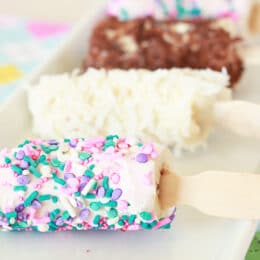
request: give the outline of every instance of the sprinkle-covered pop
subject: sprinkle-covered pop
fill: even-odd
[[[169,151],[156,144],[150,143],[145,143],[127,138],[119,138],[116,134],[111,136],[89,139],[70,139],[45,141],[41,140],[26,140],[15,148],[11,150],[5,149],[0,152],[0,229],[7,231],[30,231],[34,230],[43,232],[52,231],[77,230],[121,230],[160,229],[169,228],[175,214],[175,209],[161,210],[158,198],[158,192],[157,188],[160,180],[160,170],[169,163]]]

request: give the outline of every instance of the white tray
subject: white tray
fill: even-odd
[[[177,216],[172,229],[168,231],[132,232],[81,232],[73,233],[69,232],[57,234],[21,233],[0,233],[0,245],[1,259],[6,260],[18,259],[23,260],[38,259],[36,260],[59,259],[68,260],[75,259],[80,260],[87,259],[100,260],[108,257],[114,260],[121,259],[148,259],[153,260],[164,259],[187,260],[239,260],[243,259],[257,226],[256,222],[250,221],[238,221],[208,217],[190,208],[180,207],[177,212]],[[194,154],[187,154],[181,159],[175,159],[176,172],[184,174],[193,174],[204,170],[211,169],[256,172],[259,165],[259,144],[253,140],[233,136],[220,130],[216,130],[209,140],[209,147],[207,151],[199,151]],[[21,88],[0,108],[0,148],[14,146],[23,138],[31,136],[31,120],[27,105],[25,89]],[[69,71],[80,65],[86,50],[86,42],[92,25],[89,20],[82,22],[74,31],[69,39],[53,58],[38,71],[29,81],[35,82],[41,74]],[[252,65],[247,71],[242,82],[236,91],[235,96],[240,98],[257,102],[260,98],[257,80],[260,67]]]

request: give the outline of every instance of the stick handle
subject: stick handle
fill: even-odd
[[[228,173],[226,172],[208,171],[195,176],[179,177],[178,190],[176,203],[189,205],[209,215],[228,218],[251,219],[260,219],[260,175],[255,174],[237,173]]]
[[[255,104],[243,101],[230,101],[228,102],[220,102],[215,105],[214,110],[214,119],[216,124],[242,136],[251,137],[255,138],[260,139],[260,105]]]

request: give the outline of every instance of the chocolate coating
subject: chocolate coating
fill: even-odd
[[[243,62],[238,53],[237,48],[237,43],[240,39],[232,36],[222,28],[218,27],[216,20],[188,20],[184,21],[168,20],[158,21],[151,17],[147,17],[123,22],[114,17],[106,17],[96,25],[91,36],[89,48],[83,64],[83,69],[85,70],[90,67],[111,69],[116,68],[124,69],[137,68],[143,68],[151,70],[155,70],[161,68],[171,68],[176,67],[180,68],[189,67],[187,68],[202,69],[209,68],[219,71],[225,66],[229,74],[231,86],[238,82],[243,72]]]

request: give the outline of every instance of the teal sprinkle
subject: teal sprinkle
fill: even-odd
[[[149,230],[152,229],[152,225],[149,223],[141,222],[140,225],[143,229]]]
[[[158,222],[159,221],[154,220],[151,224],[150,222],[150,226],[151,228],[155,227]]]
[[[28,226],[26,222],[17,222],[13,224],[12,227],[14,229],[20,229],[18,228],[23,229],[28,227]]]
[[[41,163],[45,163],[46,161],[46,156],[45,155],[41,155],[38,159],[38,162]]]
[[[20,175],[21,175],[23,171],[20,167],[16,165],[12,165],[11,168],[14,172]]]
[[[116,207],[118,203],[116,202],[118,201],[110,201],[106,203],[105,202],[104,206],[109,207]]]
[[[103,186],[106,190],[109,189],[109,180],[108,176],[104,176],[103,181]]]
[[[49,194],[45,194],[47,195],[40,195],[38,198],[38,199],[41,203],[43,201],[50,200],[51,199],[51,195]]]
[[[88,194],[81,196],[85,199],[95,199],[96,198],[95,194],[89,193]]]
[[[139,142],[137,144],[138,147],[142,147],[143,145],[143,143]]]
[[[125,224],[123,220],[119,220],[118,223],[119,226],[124,226],[124,224]]]
[[[111,208],[108,212],[108,214],[107,212],[108,218],[112,219],[110,218],[116,218],[118,216],[118,212],[117,211],[115,208]]]
[[[120,139],[119,138],[119,136],[117,135],[108,135],[107,137],[106,135],[106,140]]]
[[[124,221],[128,221],[128,216],[126,215],[124,215],[120,218]]]
[[[99,202],[92,202],[90,203],[90,207],[93,211],[97,211],[101,208],[102,204]]]
[[[148,212],[143,211],[143,212],[140,213],[141,218],[147,221],[150,221],[152,218],[152,214]]]
[[[136,217],[136,215],[130,215],[128,223],[130,224],[128,225],[132,225],[135,221]]]
[[[63,220],[67,220],[70,216],[69,212],[67,210],[63,212],[62,216],[61,216]]]
[[[115,146],[115,142],[113,140],[109,140],[107,141],[106,141],[103,147],[103,151],[104,151],[108,148],[110,147],[114,147]]]
[[[49,227],[49,231],[55,231],[58,227],[55,223],[51,222],[48,223]]]
[[[52,166],[56,168],[58,168],[60,166],[60,162],[57,158],[53,158],[53,160],[52,158],[50,162],[51,166]]]
[[[90,153],[84,152],[80,152],[79,155],[80,160],[84,161],[89,159],[92,155]]]
[[[7,164],[11,163],[11,159],[7,157],[5,157],[5,163]]]
[[[59,146],[55,145],[51,145],[48,147],[51,152],[53,151],[57,151],[59,148]]]
[[[128,21],[129,19],[129,15],[126,9],[122,8],[121,8],[120,12],[121,20],[124,21]]]
[[[58,197],[56,196],[52,196],[52,201],[53,203],[57,203],[58,199]]]
[[[89,169],[87,169],[84,174],[88,177],[91,178],[95,177],[94,176],[94,173]]]
[[[61,162],[59,168],[62,172],[63,171],[65,167],[65,163]]]
[[[6,215],[6,218],[11,219],[12,218],[16,218],[17,216],[17,212],[15,211],[11,211],[13,212],[6,213],[5,217]]]
[[[64,140],[65,143],[69,143],[70,141],[70,139],[66,138]]]
[[[97,187],[98,183],[95,181],[92,186],[92,188],[94,191]]]
[[[0,216],[2,217],[6,215],[1,211],[0,210]]]
[[[106,199],[107,198],[111,198],[113,191],[113,189],[108,189],[105,194]]]
[[[52,176],[54,181],[59,184],[63,186],[66,184],[66,181],[56,176],[58,175],[54,174]]]
[[[93,222],[96,226],[99,222],[101,217],[100,215],[96,215],[94,219],[93,218]]]
[[[32,202],[38,195],[39,194],[38,191],[33,191],[27,198],[24,202],[24,206],[27,207],[30,205],[31,205]]]
[[[51,151],[48,146],[42,145],[40,145],[41,149],[47,154],[49,154]]]
[[[94,166],[96,165],[92,164],[89,166],[89,170],[93,171],[92,170],[96,167]]]
[[[115,227],[114,223],[113,225],[109,225],[109,229],[114,229]]]
[[[53,222],[56,218],[60,213],[60,209],[57,208],[51,212],[50,213],[50,218]]]
[[[81,224],[77,224],[78,229],[79,228],[82,228],[84,226]]]
[[[23,143],[18,145],[18,148],[21,148],[27,144],[31,143],[27,140],[26,139]]]
[[[37,163],[28,156],[25,156],[23,160],[27,161],[31,166],[36,167],[37,167]]]
[[[14,186],[13,189],[15,192],[18,191],[26,191],[27,189],[27,187],[23,185],[17,185],[19,186]]]
[[[29,170],[36,178],[41,178],[42,174],[35,168],[32,166],[31,167],[30,165]]]
[[[73,194],[77,197],[80,197],[81,196],[80,192],[76,192]]]

